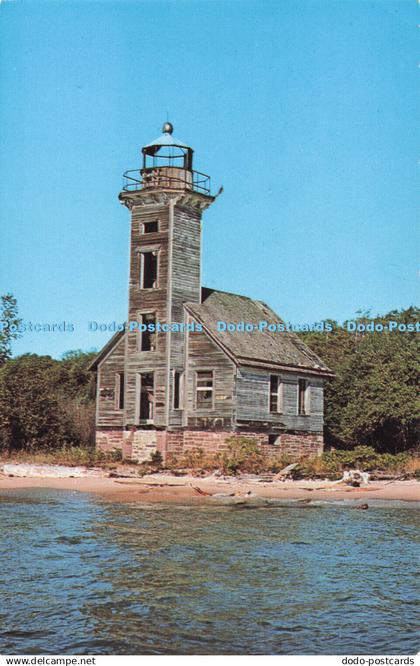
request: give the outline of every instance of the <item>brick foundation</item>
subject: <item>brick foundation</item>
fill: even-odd
[[[323,450],[323,434],[303,433],[296,434],[283,433],[278,436],[274,444],[269,444],[269,435],[265,433],[220,431],[200,431],[196,430],[174,431],[142,430],[125,431],[121,430],[105,430],[96,432],[96,448],[105,453],[117,449],[122,451],[123,458],[140,462],[149,460],[152,453],[159,450],[164,461],[168,462],[175,457],[181,456],[183,452],[199,448],[208,453],[215,453],[227,448],[226,440],[232,437],[248,437],[257,441],[263,451],[268,455],[274,457],[284,454],[297,458],[304,457],[313,457],[321,454]]]
[[[284,433],[278,436],[275,444],[269,444],[269,435],[265,433],[248,432],[246,433],[226,431],[198,431],[187,430],[178,432],[167,432],[165,450],[162,454],[165,461],[169,461],[174,457],[180,456],[184,452],[198,447],[207,453],[215,453],[227,448],[226,440],[232,437],[249,437],[256,441],[264,452],[268,455],[274,457],[284,454],[297,458],[304,457],[313,457],[321,454],[323,450],[323,438],[322,434],[303,433],[295,434]]]
[[[284,433],[279,435],[275,444],[263,444],[262,448],[264,452],[273,457],[283,454],[293,458],[310,457],[314,457],[322,454],[324,445],[322,434],[305,433],[295,434]]]

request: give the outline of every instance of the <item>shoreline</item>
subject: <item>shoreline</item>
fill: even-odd
[[[91,477],[71,478],[36,477],[23,477],[0,475],[0,491],[38,488],[93,493],[106,500],[127,503],[172,503],[213,504],[220,499],[221,504],[227,500],[233,503],[247,501],[247,493],[251,493],[249,500],[260,498],[274,500],[357,500],[361,503],[366,503],[370,500],[402,501],[411,502],[420,501],[420,482],[413,480],[380,481],[372,482],[364,488],[355,488],[320,480],[261,482],[255,479],[245,479],[233,477],[228,479],[188,476],[179,477],[159,473],[134,479],[130,478]]]

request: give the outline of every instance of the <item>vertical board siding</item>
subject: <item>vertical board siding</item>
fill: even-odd
[[[302,374],[269,372],[265,370],[249,369],[242,367],[237,376],[237,420],[246,420],[268,422],[273,424],[282,424],[289,430],[295,430],[311,432],[322,432],[323,426],[323,381],[319,378]],[[270,374],[276,374],[280,376],[283,383],[283,398],[282,413],[269,413],[269,390]],[[304,377],[308,380],[309,404],[310,414],[303,416],[297,415],[297,399],[298,377]]]
[[[168,242],[169,209],[167,204],[160,204],[145,206],[134,206],[132,210],[130,252],[130,272],[128,321],[139,321],[141,312],[156,312],[156,321],[167,323]],[[139,351],[138,344],[140,333],[136,331],[128,331],[125,363],[126,373],[126,397],[124,421],[125,426],[137,425],[136,415],[138,411],[136,408],[139,397],[137,393],[137,374],[141,372],[154,372],[154,425],[165,426],[166,377],[165,373],[166,357],[166,335],[162,333],[157,335],[157,351]],[[140,267],[140,255],[142,250],[158,250],[158,266],[157,289],[141,289],[139,285]],[[143,223],[155,221],[159,220],[159,231],[146,234],[141,233]]]
[[[123,336],[118,343],[98,366],[98,387],[97,410],[97,426],[123,426],[123,420],[124,412],[116,407],[115,377],[117,373],[124,371],[124,365],[125,343]]]
[[[174,211],[174,223],[172,235],[172,264],[171,301],[172,323],[184,323],[184,302],[200,302],[201,289],[200,282],[201,228],[201,214],[191,207],[175,206]],[[170,369],[180,371],[184,369],[185,332],[171,332]],[[182,410],[176,410],[172,409],[173,401],[173,374],[171,371],[171,381],[169,423],[169,427],[181,427],[183,420]]]
[[[205,427],[232,426],[234,420],[235,365],[216,345],[204,332],[189,332],[188,337],[188,354],[186,380],[185,384],[187,411],[187,424],[192,427],[201,426]],[[213,370],[213,409],[195,409],[195,394],[196,374],[197,370]]]

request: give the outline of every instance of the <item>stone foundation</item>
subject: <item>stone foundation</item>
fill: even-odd
[[[306,433],[294,434],[284,433],[278,436],[275,444],[268,444],[268,442],[262,445],[263,451],[269,455],[274,457],[283,454],[297,459],[303,457],[315,457],[322,454],[324,445],[323,434]]]
[[[122,458],[140,462],[150,460],[152,454],[157,451],[161,453],[163,460],[167,462],[189,450],[200,448],[206,453],[214,453],[227,449],[226,440],[232,437],[247,437],[256,440],[266,455],[274,457],[284,454],[294,458],[307,457],[313,457],[321,454],[323,450],[323,434],[303,433],[283,433],[277,436],[273,443],[269,443],[269,435],[265,433],[247,432],[186,430],[182,431],[133,430],[132,431],[114,430],[96,431],[96,446],[98,450],[108,453],[115,449],[122,450]]]

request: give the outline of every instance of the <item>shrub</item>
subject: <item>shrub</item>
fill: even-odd
[[[159,452],[161,451],[156,450],[155,452],[151,453],[150,459],[153,464],[159,466],[161,466],[163,462],[163,458],[161,453]]]
[[[217,469],[221,466],[220,454],[216,452],[206,452],[200,447],[194,447],[183,452],[180,456],[172,457],[170,464],[171,469],[188,469],[206,471]]]
[[[250,437],[241,436],[239,437],[231,437],[226,440],[227,450],[221,454],[222,471],[227,474],[234,474],[239,471],[244,472],[258,473],[265,470],[266,464],[266,460],[256,440]]]
[[[412,456],[408,453],[390,454],[379,454],[371,447],[359,446],[352,450],[346,450],[328,451],[318,458],[301,460],[291,474],[293,478],[318,477],[326,477],[332,479],[341,478],[345,469],[356,468],[366,472],[380,471],[389,472],[393,474],[406,474],[414,476],[420,468],[420,459]]]

